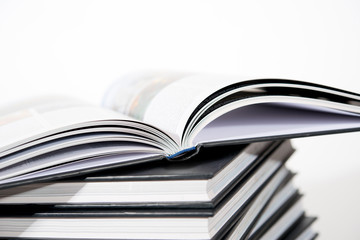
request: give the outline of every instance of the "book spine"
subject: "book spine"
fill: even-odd
[[[167,160],[172,161],[181,161],[186,160],[194,156],[195,155],[199,152],[199,145],[198,147],[194,146],[194,147],[187,148],[176,153],[167,157]]]

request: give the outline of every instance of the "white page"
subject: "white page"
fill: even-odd
[[[176,137],[176,141],[179,141],[186,123],[194,109],[208,96],[218,90],[230,84],[246,80],[249,78],[239,77],[208,75],[202,74],[167,72],[158,73],[142,73],[126,76],[113,85],[105,96],[104,103],[105,106],[160,128],[166,132],[174,133]]]
[[[227,140],[242,139],[277,136],[292,134],[318,132],[333,130],[341,130],[355,128],[360,128],[360,115],[344,112],[340,115],[338,110],[327,109],[322,106],[322,111],[318,111],[320,106],[314,111],[312,108],[302,107],[300,103],[292,104],[292,108],[289,108],[290,104],[288,98],[284,97],[272,97],[271,100],[279,104],[270,104],[265,102],[271,102],[267,97],[262,104],[253,104],[245,103],[244,106],[237,109],[236,103],[232,106],[228,105],[229,109],[224,111],[218,110],[218,119],[215,113],[212,117],[216,119],[204,119],[203,123],[199,124],[199,128],[195,129],[191,138],[189,138],[190,145],[208,142]],[[284,106],[280,105],[280,101],[288,103]],[[314,100],[309,101],[314,103]]]
[[[1,157],[0,168],[3,168],[16,163],[39,156],[40,155],[62,149],[79,145],[87,144],[91,143],[112,142],[125,142],[129,141],[147,144],[151,144],[155,147],[159,146],[158,142],[153,142],[152,140],[136,136],[129,135],[120,133],[109,133],[105,132],[99,133],[93,133],[87,134],[73,135],[68,137],[42,143],[27,149],[8,155]]]
[[[232,84],[242,82],[251,79],[242,77],[196,74],[162,73],[140,74],[142,73],[125,77],[112,88],[105,99],[106,106],[137,118],[152,125],[157,126],[167,132],[175,133],[177,143],[184,132],[185,126],[191,115],[199,104],[209,96],[219,90]],[[230,90],[210,101],[198,112],[200,114],[213,104],[225,97],[236,92],[246,91],[253,92],[262,91],[262,88],[271,87],[285,88],[304,89],[311,91],[322,91],[327,93],[358,100],[360,99],[357,95],[346,93],[332,89],[324,88],[294,81],[274,82],[270,80],[263,82]],[[338,107],[343,110],[348,111],[360,112],[357,102],[345,104],[334,103],[315,96],[312,98],[307,97],[307,101],[312,101],[317,104],[322,101],[321,106]],[[185,140],[189,134],[194,135],[213,119],[214,115],[209,119],[201,120],[202,124],[196,129],[195,133],[185,132]],[[219,116],[233,109],[228,107],[224,107],[216,111],[215,117]],[[290,102],[299,101],[303,101],[304,97],[301,97],[301,91],[300,95],[293,98]],[[183,144],[183,149],[194,145],[190,140]],[[284,96],[278,95],[274,96],[268,95],[264,97],[281,97],[289,99],[284,92]],[[188,127],[192,128],[193,121]],[[249,97],[251,102],[254,97]],[[270,98],[265,101],[272,101]],[[192,120],[196,121],[197,117]],[[246,106],[245,102],[242,106]]]
[[[192,75],[180,79],[168,85],[160,91],[158,93],[149,104],[144,115],[144,122],[146,122],[159,127],[167,131],[175,133],[177,136],[181,136],[184,130],[186,123],[195,109],[203,100],[216,91],[230,84],[246,80],[246,78],[236,77],[222,77],[211,75]]]
[[[8,179],[0,180],[0,185],[3,184],[32,179],[36,178],[40,178],[48,176],[54,176],[59,174],[71,172],[82,171],[89,169],[101,167],[102,168],[111,165],[130,162],[141,159],[157,157],[162,156],[159,154],[153,153],[135,152],[130,153],[126,153],[114,155],[97,157],[78,161],[47,168],[45,169],[14,177]]]
[[[124,115],[109,110],[87,105],[74,103],[70,104],[66,101],[62,106],[60,101],[53,104],[45,102],[44,105],[38,105],[30,108],[26,108],[18,111],[6,114],[0,117],[0,153],[20,144],[22,144],[34,139],[43,137],[47,135],[66,130],[87,125],[91,125],[92,122],[110,120],[132,120],[132,119]]]
[[[4,156],[11,155],[21,155],[23,151],[30,153],[37,150],[49,145],[52,146],[58,144],[57,141],[62,142],[61,138],[67,138],[80,135],[89,135],[103,133],[110,133],[127,136],[128,141],[131,137],[133,142],[137,142],[138,138],[143,138],[148,139],[146,144],[151,144],[157,142],[155,146],[160,147],[167,150],[165,152],[171,152],[171,147],[169,150],[169,145],[163,143],[162,139],[156,135],[149,134],[149,133],[144,131],[131,128],[127,128],[119,127],[118,122],[114,121],[106,121],[106,126],[101,125],[97,124],[93,124],[91,127],[78,129],[64,132],[57,134],[51,135],[34,140],[17,146],[6,151],[0,153],[0,157],[4,160]]]
[[[142,121],[144,118],[145,111],[148,105],[157,93],[170,84],[190,74],[185,73],[169,72],[141,72],[129,74],[123,77],[111,85],[104,97],[103,105],[106,107],[122,113],[126,115]]]
[[[31,172],[37,170],[57,165],[80,160],[87,159],[99,156],[130,153],[146,153],[161,154],[162,152],[161,150],[143,144],[139,144],[127,142],[120,142],[116,143],[104,143],[88,144],[71,147],[35,157],[26,161],[24,161],[6,168],[0,169],[0,179],[4,179],[12,177]]]

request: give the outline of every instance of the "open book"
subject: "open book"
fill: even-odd
[[[194,154],[202,147],[225,144],[235,144],[360,130],[360,95],[355,93],[315,84],[298,81],[278,79],[247,79],[240,77],[174,73],[142,73],[127,76],[115,83],[104,97],[103,107],[92,106],[76,100],[55,98],[47,99],[34,99],[0,110],[0,186],[8,186],[24,182],[82,173],[92,170],[165,158],[174,160],[185,159]]]

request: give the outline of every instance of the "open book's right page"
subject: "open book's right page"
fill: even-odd
[[[246,141],[275,139],[349,131],[360,129],[360,95],[337,89],[305,82],[281,79],[257,79],[234,76],[224,76],[204,74],[176,73],[141,73],[126,76],[114,85],[105,97],[105,106],[155,126],[172,135],[182,149],[204,143],[245,140]]]
[[[160,72],[154,72],[150,73],[141,73],[125,76],[118,81],[113,85],[105,96],[104,101],[105,106],[149,124],[156,126],[180,140],[185,128],[185,126],[191,115],[199,104],[211,94],[224,87],[250,78],[235,76],[237,77],[190,73]]]

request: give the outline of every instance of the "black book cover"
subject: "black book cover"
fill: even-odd
[[[256,240],[261,238],[261,237],[266,231],[270,229],[273,224],[294,205],[301,199],[302,195],[301,196],[298,192],[295,194],[282,205],[281,208],[276,211],[260,228],[249,237],[249,240]],[[292,225],[294,225],[299,221],[297,221]],[[292,229],[290,226],[290,230]]]
[[[279,193],[293,178],[295,174],[289,171],[288,175],[284,180],[278,187],[275,192],[261,208],[260,210],[255,217],[253,221],[253,222],[250,223],[243,236],[239,236],[239,240],[242,240],[247,239],[250,233],[255,226],[262,215],[271,201],[275,195]],[[226,233],[226,234],[223,239],[228,239],[236,229],[237,225],[241,224],[242,218],[243,217],[241,217],[230,231]],[[290,196],[289,200],[293,198],[294,196],[298,194],[297,190],[291,198]],[[250,208],[254,204],[252,203],[247,207]]]
[[[315,222],[316,218],[317,217],[313,217],[303,216],[293,229],[282,237],[281,240],[291,240],[295,239],[306,230]],[[317,235],[317,234],[315,232],[314,237],[315,239]]]

